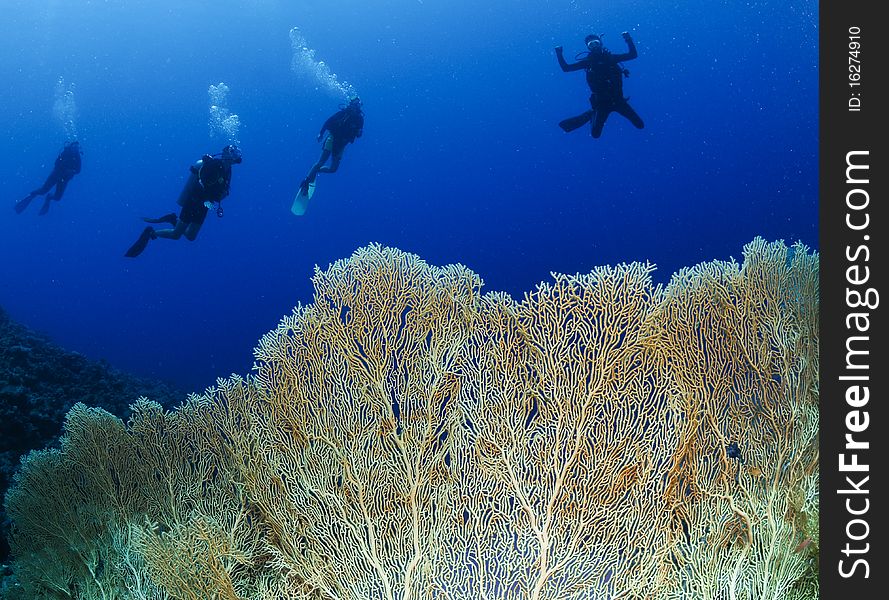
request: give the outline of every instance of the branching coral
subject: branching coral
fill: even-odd
[[[372,245],[314,275],[315,301],[297,308],[257,344],[255,373],[246,379],[233,376],[169,413],[143,399],[126,426],[105,413],[77,407],[69,417],[63,449],[31,454],[7,499],[18,575],[34,599],[90,589],[77,597],[165,598],[342,599],[805,598],[817,593],[817,254],[758,239],[746,247],[744,264],[713,262],[682,271],[665,288],[651,284],[651,265],[635,263],[597,269],[586,275],[557,275],[518,302],[500,293],[481,295],[481,278],[459,264],[438,269],[396,249]],[[37,573],[50,556],[59,556],[50,576]]]
[[[729,598],[792,598],[791,587],[807,573],[810,549],[800,551],[814,526],[803,513],[818,461],[818,281],[817,260],[800,245],[789,249],[757,239],[745,249],[745,263],[712,263],[679,272],[668,287],[657,319],[652,320],[662,367],[661,379],[675,387],[675,397],[683,418],[676,423],[680,443],[669,472],[667,497],[672,507],[675,561],[683,567],[676,597]],[[733,457],[730,448],[734,444],[740,455]]]

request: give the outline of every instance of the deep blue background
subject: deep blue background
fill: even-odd
[[[0,210],[0,303],[14,318],[49,335],[66,347],[139,374],[157,376],[198,391],[224,375],[250,372],[254,343],[298,302],[311,303],[311,274],[370,242],[378,242],[418,254],[433,265],[461,262],[481,275],[488,291],[505,290],[517,298],[554,272],[587,272],[596,265],[647,260],[657,264],[656,280],[665,282],[675,270],[706,260],[740,258],[743,245],[758,236],[817,246],[817,2],[749,2],[704,0],[611,2],[479,0],[217,0],[210,2],[118,0],[3,0],[0,6],[0,185],[7,210]],[[236,168],[224,219],[210,215],[196,242],[159,240],[135,261],[122,256],[144,226],[139,217],[179,210],[175,203],[191,161],[226,144],[209,129],[208,86],[221,82],[230,86],[229,109],[240,116],[244,163]],[[605,33],[605,46],[623,53],[623,30],[631,30],[640,53],[623,88],[647,126],[640,132],[618,115],[611,116],[600,139],[592,140],[586,128],[565,135],[556,123],[587,108],[584,74],[560,72],[552,48],[560,44],[572,58],[588,33]],[[366,109],[365,136],[347,148],[339,173],[320,177],[317,194],[304,218],[288,212],[294,188],[317,156],[316,131],[341,101],[306,74],[293,72],[289,29],[298,27],[317,56],[360,92]],[[14,202],[42,183],[66,137],[53,113],[54,91],[60,77],[75,87],[78,134],[84,149],[84,169],[46,217],[37,216],[40,200],[19,216],[11,209]]]

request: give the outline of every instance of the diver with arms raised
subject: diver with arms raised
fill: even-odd
[[[645,123],[628,103],[628,99],[623,96],[622,79],[630,74],[620,63],[637,58],[638,54],[633,40],[628,32],[622,32],[622,36],[628,47],[628,52],[623,54],[613,54],[603,46],[600,35],[589,34],[584,40],[589,52],[579,56],[577,62],[570,64],[565,61],[562,46],[554,48],[562,72],[584,70],[591,95],[589,99],[592,109],[578,115],[561,121],[558,125],[566,132],[572,131],[591,121],[591,137],[598,138],[610,113],[615,112],[625,117],[638,129],[642,129]]]

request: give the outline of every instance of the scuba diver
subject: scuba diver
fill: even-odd
[[[17,202],[14,206],[16,213],[22,213],[36,196],[46,194],[44,202],[39,211],[39,215],[47,214],[52,200],[57,201],[61,199],[70,180],[81,171],[81,158],[82,152],[78,140],[66,143],[56,159],[53,169],[42,186]],[[54,192],[47,194],[54,185]]]
[[[140,255],[147,246],[149,241],[157,238],[178,239],[184,234],[189,241],[195,240],[210,208],[215,208],[218,217],[224,216],[221,202],[229,193],[232,172],[231,166],[242,162],[241,150],[235,145],[227,145],[220,154],[212,155],[206,154],[191,167],[189,176],[176,204],[182,207],[178,216],[173,212],[158,218],[142,218],[145,222],[154,224],[165,223],[172,225],[171,229],[156,230],[150,225],[143,230],[138,239],[125,253],[125,257],[135,257]]]
[[[558,125],[567,133],[582,126],[586,123],[592,121],[591,134],[594,138],[600,137],[604,124],[611,112],[616,112],[627,118],[637,129],[645,127],[643,121],[628,103],[628,98],[623,97],[622,80],[630,72],[622,67],[621,62],[634,59],[639,55],[629,32],[622,32],[622,36],[628,47],[628,52],[624,54],[613,54],[602,46],[601,35],[588,35],[584,40],[589,51],[584,55],[578,55],[576,63],[568,64],[563,57],[563,50],[561,46],[555,48],[558,61],[563,72],[585,70],[587,83],[591,92],[590,100],[591,110],[562,121]]]
[[[324,137],[321,156],[300,184],[300,194],[307,194],[309,184],[314,183],[317,173],[334,173],[338,168],[346,145],[354,141],[363,134],[364,117],[360,98],[356,95],[351,97],[348,105],[342,108],[325,121],[317,137],[317,141],[321,142]],[[332,159],[330,165],[324,166],[328,159]],[[326,138],[324,138],[325,132],[329,132]]]

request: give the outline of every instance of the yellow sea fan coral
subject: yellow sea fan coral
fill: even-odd
[[[313,304],[298,307],[256,345],[254,374],[226,379],[170,413],[141,400],[126,427],[109,415],[78,406],[68,419],[62,450],[31,455],[6,500],[13,523],[14,568],[33,598],[53,597],[51,589],[99,590],[94,597],[165,598],[376,598],[393,599],[806,598],[818,589],[812,524],[817,512],[818,257],[806,248],[756,240],[744,248],[744,260],[701,264],[676,274],[667,287],[652,284],[650,264],[620,264],[573,276],[558,274],[519,301],[499,293],[481,294],[482,279],[460,264],[438,268],[397,249],[371,245],[315,274]],[[39,566],[50,556],[57,557],[52,576],[41,579]]]

